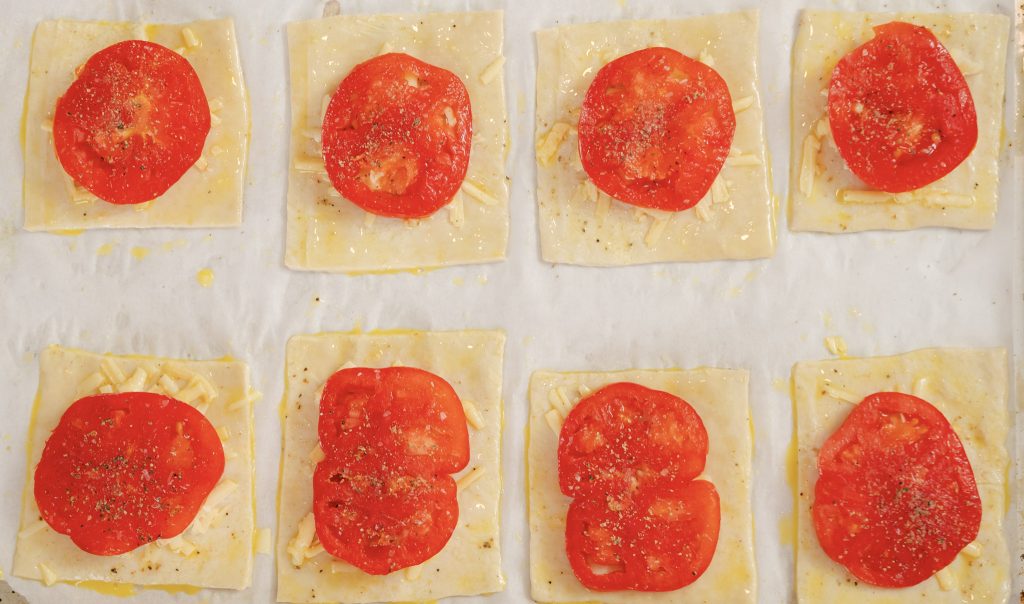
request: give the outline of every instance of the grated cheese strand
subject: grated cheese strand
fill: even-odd
[[[712,181],[711,190],[711,200],[713,205],[728,203],[730,200],[729,190],[725,181],[720,177]]]
[[[752,106],[754,101],[754,97],[748,95],[737,100],[733,102],[733,105],[732,105],[734,113],[738,113],[744,111]]]
[[[294,162],[294,168],[299,172],[313,174],[327,174],[326,167],[322,159],[323,158],[301,157],[297,157]]]
[[[461,190],[477,201],[488,206],[494,206],[499,204],[499,200],[487,192],[482,188],[467,179],[462,183]]]
[[[100,362],[101,370],[111,384],[119,384],[125,381],[126,377],[119,365],[109,358],[105,358]]]
[[[549,426],[557,438],[560,434],[563,423],[563,420],[557,409],[551,409],[545,414],[545,418]]]
[[[505,61],[505,56],[500,56],[493,61],[480,73],[479,78],[480,82],[486,85],[495,80],[500,73]]]
[[[301,567],[306,559],[306,552],[312,544],[315,536],[315,519],[313,513],[309,512],[299,523],[295,534],[291,540],[287,544],[286,551],[290,558],[292,563],[296,568]]]
[[[470,401],[463,400],[462,403],[467,422],[473,429],[480,430],[485,426],[484,421],[477,407]]]
[[[456,192],[455,196],[451,200],[448,205],[449,213],[449,221],[454,227],[461,228],[465,223],[465,219],[464,204],[462,196],[460,192]]]
[[[183,40],[188,48],[194,48],[200,46],[201,42],[190,27],[186,27],[181,30]]]
[[[711,220],[712,216],[712,212],[708,209],[708,204],[703,201],[699,203],[694,207],[695,213],[698,219],[703,222],[707,222]]]
[[[710,67],[714,67],[715,63],[713,58],[706,48],[705,48],[700,51],[698,58],[698,61]]]
[[[536,149],[536,153],[538,161],[541,165],[546,167],[552,165],[557,155],[558,150],[566,139],[571,131],[571,126],[563,122],[559,122],[554,124],[550,131],[537,142]]]
[[[573,406],[562,387],[557,387],[549,390],[549,402],[553,408],[557,409],[563,417],[567,416]]]
[[[418,579],[421,575],[422,571],[422,567],[419,565],[413,566],[405,568],[405,573],[406,579],[410,581],[414,581]]]
[[[457,490],[460,494],[483,476],[485,472],[484,468],[479,466],[474,468],[468,473],[456,480]]]
[[[119,384],[117,388],[117,392],[137,392],[143,390],[148,376],[145,370],[141,367],[137,367],[130,377]]]
[[[851,393],[841,389],[833,387],[830,383],[826,381],[822,388],[827,395],[838,400],[855,404],[859,403],[862,399]]]
[[[760,166],[762,163],[760,159],[754,154],[737,153],[726,158],[726,164],[735,167],[747,167]]]
[[[41,580],[46,587],[53,586],[57,581],[57,576],[55,572],[43,563],[38,563],[37,566],[41,576]]]
[[[827,350],[832,354],[838,356],[843,356],[847,354],[847,345],[844,338],[841,336],[827,336],[825,339],[825,345]]]
[[[809,134],[804,138],[801,162],[799,181],[799,191],[805,196],[810,196],[813,192],[815,176],[815,168],[818,154],[821,148],[821,142],[816,136]]]
[[[239,484],[229,479],[224,479],[217,484],[207,497],[195,518],[191,526],[190,532],[193,534],[202,534],[208,531],[212,526],[215,520],[220,516],[222,511],[218,506],[234,492],[238,487]]]
[[[928,379],[924,377],[915,380],[912,389],[912,393],[914,396],[923,397],[928,387]]]
[[[157,540],[155,545],[168,549],[177,554],[187,557],[194,553],[197,549],[196,545],[189,541],[180,534],[170,538]]]
[[[664,218],[656,217],[652,222],[644,238],[644,242],[647,247],[654,247],[661,238],[668,223],[668,219]]]
[[[964,555],[970,558],[977,558],[981,556],[982,552],[981,546],[976,542],[971,542],[965,546],[961,552]]]
[[[325,459],[325,453],[322,448],[319,441],[314,448],[310,452],[307,456],[307,459],[310,464],[314,466]]]
[[[107,382],[107,378],[101,372],[97,371],[92,374],[79,383],[77,391],[79,397],[92,393],[98,390],[98,388]]]
[[[935,577],[942,591],[952,591],[958,587],[958,582],[955,575],[952,572],[948,566],[936,572]]]
[[[171,377],[166,374],[161,374],[157,381],[157,383],[167,394],[172,395],[176,394],[180,389],[176,382]]]

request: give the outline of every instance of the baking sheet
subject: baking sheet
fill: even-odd
[[[761,81],[776,194],[780,199],[778,251],[771,260],[596,269],[547,265],[540,261],[534,197],[533,120],[536,30],[558,24],[627,18],[673,17],[759,6],[754,0],[364,1],[341,0],[346,13],[506,8],[507,97],[513,145],[508,167],[512,182],[510,247],[507,262],[413,274],[353,276],[290,272],[283,265],[288,125],[285,22],[319,16],[321,1],[82,1],[34,0],[7,7],[0,39],[0,77],[9,92],[0,96],[0,192],[0,276],[0,379],[3,385],[0,450],[0,569],[10,570],[25,471],[25,437],[38,374],[37,353],[50,342],[102,351],[202,358],[232,355],[251,363],[254,384],[265,396],[256,406],[258,526],[274,528],[285,342],[290,335],[328,330],[501,328],[506,330],[504,468],[502,547],[508,586],[501,594],[467,601],[511,603],[529,601],[523,455],[529,373],[535,370],[603,370],[707,365],[750,369],[755,430],[754,491],[759,602],[793,601],[793,548],[784,528],[793,498],[786,480],[786,455],[793,429],[788,384],[792,362],[826,357],[825,335],[845,336],[851,355],[891,354],[928,346],[1010,346],[1021,329],[1019,205],[1021,173],[1014,178],[1011,163],[1016,85],[1009,79],[1000,209],[996,229],[983,233],[930,229],[904,233],[796,234],[786,230],[784,206],[789,152],[789,65],[798,10],[805,6],[852,10],[969,10],[1013,14],[1011,0],[885,1],[782,0],[762,3]],[[21,231],[19,123],[33,27],[40,19],[63,18],[177,22],[225,16],[234,17],[252,106],[253,130],[243,227],[224,230],[93,231],[72,237]],[[274,560],[257,556],[253,587],[241,593],[205,592],[194,601],[267,603],[274,601]],[[114,599],[65,585],[46,588],[35,582],[7,577],[32,602],[102,602]],[[184,597],[145,590],[139,600],[170,603]],[[1008,527],[1010,544],[1019,543],[1016,493]],[[204,288],[196,276],[205,268],[213,269],[213,284]],[[1019,549],[1013,553],[1015,579],[1019,584]]]

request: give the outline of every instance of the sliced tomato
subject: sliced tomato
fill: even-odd
[[[472,114],[469,94],[464,84],[454,73],[401,53],[390,53],[376,57],[356,66],[341,83],[328,104],[322,128],[322,148],[328,174],[333,185],[345,198],[371,213],[387,217],[418,218],[429,216],[450,202],[459,189],[467,173],[472,139]]]
[[[646,485],[659,486],[692,480],[703,471],[708,451],[708,437],[700,417],[688,403],[670,393],[654,390],[632,383],[616,383],[605,387],[580,401],[566,419],[559,437],[559,466],[560,488],[568,496],[611,490],[633,492]]]
[[[223,448],[215,428],[198,410],[178,400],[151,393],[133,392],[90,396],[78,400],[67,409],[47,441],[35,471],[34,494],[42,518],[57,532],[68,535],[77,546],[88,553],[102,556],[122,554],[160,538],[174,537],[186,529],[225,470]]]
[[[335,557],[348,561],[367,573],[381,575],[424,562],[434,556],[445,546],[457,525],[459,513],[455,480],[449,475],[418,474],[399,471],[382,471],[377,462],[353,464],[347,459],[333,459],[319,463],[314,474],[314,512],[318,536],[325,549]]]
[[[927,28],[901,22],[891,22],[874,28],[875,37],[843,57],[833,71],[828,97],[829,123],[838,150],[852,172],[871,187],[890,192],[903,192],[921,188],[948,174],[967,158],[975,147],[978,135],[976,111],[971,93],[964,76],[947,50]]]
[[[469,460],[468,430],[462,404],[451,385],[433,373],[409,367],[393,367],[381,369],[353,368],[338,371],[326,382],[321,397],[318,435],[326,458],[318,464],[314,477],[314,513],[318,537],[329,553],[371,574],[385,574],[424,562],[440,551],[452,536],[459,514],[455,483],[450,475],[465,468]]]
[[[819,453],[819,473],[812,513],[816,533],[824,552],[863,582],[882,587],[907,587],[922,582],[953,561],[957,554],[977,537],[983,512],[974,475],[961,442],[942,413],[928,402],[908,394],[881,392],[865,398],[826,442]]]
[[[629,590],[642,591],[671,591],[695,582],[709,566],[717,545],[720,517],[718,493],[710,482],[695,479],[704,469],[709,443],[705,428],[697,412],[685,401],[673,395],[631,383],[617,383],[605,387],[581,400],[567,417],[559,437],[558,458],[559,481],[562,492],[572,497],[566,522],[566,552],[575,575],[584,586],[595,591]]]
[[[638,206],[680,212],[696,205],[707,193],[725,162],[735,131],[735,118],[728,86],[714,69],[669,48],[648,48],[615,59],[600,69],[583,100],[578,127],[580,156],[586,173],[598,188],[615,199]]]
[[[77,183],[101,199],[116,204],[135,204],[149,201],[165,193],[200,157],[210,126],[210,111],[206,96],[196,72],[185,58],[165,47],[148,41],[128,40],[108,47],[96,53],[84,64],[75,80],[57,103],[54,115],[53,136],[57,156],[66,173]]]

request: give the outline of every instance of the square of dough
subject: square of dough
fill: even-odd
[[[721,603],[740,604],[756,602],[756,576],[753,543],[753,519],[751,507],[752,423],[748,402],[748,371],[700,368],[691,370],[644,370],[574,373],[534,372],[530,382],[530,416],[528,432],[528,477],[530,540],[530,573],[533,599],[546,603],[599,601],[608,604],[661,603],[672,604]],[[558,430],[568,412],[584,395],[616,382],[632,382],[679,396],[688,402],[701,417],[709,435],[709,452],[703,476],[715,485],[721,500],[721,525],[717,548],[709,568],[695,583],[672,592],[593,592],[581,585],[571,570],[565,551],[565,523],[570,499],[561,493],[558,482],[557,463]]]
[[[758,11],[748,11],[675,20],[643,20],[569,25],[538,32],[537,123],[538,200],[542,256],[547,262],[599,266],[614,266],[656,262],[762,258],[773,255],[775,239],[774,204],[771,189],[757,71]],[[731,154],[708,195],[695,208],[677,213],[649,210],[616,201],[598,190],[587,177],[580,162],[576,129],[582,100],[598,70],[612,60],[636,50],[657,46],[669,47],[712,66],[726,80],[736,112],[736,129]]]
[[[253,562],[254,536],[252,392],[250,388],[248,366],[238,361],[196,361],[139,356],[118,356],[50,346],[40,354],[40,381],[29,434],[29,462],[13,570],[16,576],[44,581],[76,582],[93,581],[147,585],[183,585],[211,588],[242,589],[250,586]],[[110,391],[150,391],[173,396],[200,409],[222,436],[226,463],[222,477],[189,527],[179,537],[159,540],[119,556],[96,556],[82,551],[65,535],[56,533],[40,518],[34,495],[34,474],[45,443],[67,408],[80,397]]]
[[[383,15],[344,15],[288,24],[291,95],[291,159],[288,190],[286,266],[301,270],[363,272],[417,269],[503,260],[508,238],[508,188],[505,167],[508,145],[508,127],[504,96],[502,41],[503,37],[503,12],[484,12]],[[462,187],[448,206],[423,219],[407,220],[372,215],[341,197],[327,177],[319,141],[326,100],[356,65],[388,52],[402,52],[452,72],[461,78],[470,96],[473,118],[473,135],[468,172]]]
[[[343,601],[347,603],[414,601],[490,593],[502,590],[505,584],[500,562],[499,529],[501,478],[500,462],[502,361],[505,335],[497,331],[461,331],[457,332],[411,332],[380,334],[333,333],[296,336],[288,341],[286,360],[286,386],[284,402],[284,443],[281,474],[277,544],[278,601],[296,603]],[[479,479],[459,489],[459,524],[444,549],[423,564],[380,576],[367,574],[325,552],[312,533],[312,475],[320,453],[317,431],[321,388],[328,378],[343,367],[373,367],[408,366],[430,371],[449,382],[464,404],[469,425],[470,464],[455,477],[457,481],[475,471]],[[301,537],[304,522],[309,532]]]
[[[936,226],[966,229],[987,229],[993,227],[997,206],[999,168],[998,161],[1002,125],[1008,17],[1000,15],[923,13],[869,13],[804,10],[793,52],[790,200],[790,227],[794,231],[847,232],[871,230],[903,230]],[[914,191],[897,195],[872,190],[851,172],[837,150],[828,125],[827,92],[834,67],[844,55],[874,37],[872,26],[898,20],[927,27],[947,48],[966,77],[976,107],[979,137],[975,149],[961,165],[939,180]]]
[[[36,28],[32,46],[30,73],[23,126],[25,167],[24,186],[25,230],[48,231],[103,228],[202,227],[226,227],[240,224],[250,122],[248,104],[232,20],[224,19],[170,25],[117,22],[43,21]],[[52,135],[53,113],[58,99],[74,81],[75,70],[94,54],[110,45],[129,39],[149,40],[175,50],[189,61],[199,77],[212,111],[211,127],[201,157],[164,195],[143,204],[119,205],[102,201],[72,182],[56,157]]]
[[[1007,477],[1009,462],[1005,442],[1008,435],[1007,391],[1008,387],[1006,350],[1000,349],[924,349],[896,356],[797,363],[793,370],[793,379],[798,459],[797,472],[798,498],[797,591],[800,604],[894,604],[908,602],[926,602],[930,604],[1005,603],[1009,592],[1008,553],[1002,526],[1008,506]],[[981,528],[976,542],[981,554],[974,558],[963,552],[942,572],[947,587],[943,588],[937,575],[909,588],[885,589],[860,583],[842,566],[831,560],[822,550],[816,536],[810,512],[817,474],[819,448],[839,427],[857,402],[871,394],[884,391],[905,392],[927,400],[944,414],[963,443],[977,481],[983,508]]]

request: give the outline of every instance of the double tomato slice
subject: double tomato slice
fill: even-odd
[[[210,109],[198,75],[186,59],[166,47],[148,41],[128,40],[108,47],[94,54],[82,67],[74,81],[57,103],[54,115],[53,136],[57,156],[63,168],[74,181],[101,199],[114,204],[135,204],[149,201],[165,193],[200,157],[211,123]]]
[[[68,535],[79,548],[91,554],[105,556],[122,554],[160,538],[175,537],[187,528],[224,471],[224,450],[215,428],[199,411],[181,401],[157,394],[132,392],[91,396],[77,400],[65,412],[46,443],[34,475],[34,494],[41,516],[56,532]]]
[[[456,484],[451,475],[465,468],[469,459],[468,431],[462,403],[448,382],[430,372],[406,367],[378,369],[354,368],[337,371],[324,386],[320,407],[318,436],[326,458],[317,465],[313,478],[314,514],[318,538],[328,553],[371,574],[385,574],[426,561],[441,550],[454,532],[459,516]]]
[[[977,537],[983,511],[974,475],[961,442],[942,413],[928,402],[907,394],[884,392],[868,396],[853,410],[837,431],[826,441],[819,454],[819,472],[812,512],[815,530],[824,552],[863,582],[882,587],[906,587],[920,583],[951,563],[959,552]]]
[[[327,172],[334,187],[347,199],[368,212],[378,215],[411,219],[429,216],[450,202],[461,186],[468,169],[472,135],[472,114],[468,90],[454,73],[401,53],[388,53],[357,65],[343,80],[328,104],[322,127],[322,148]]]
[[[560,434],[558,449],[558,471],[560,490],[571,498],[566,529],[566,549],[571,567],[582,584],[592,590],[672,591],[696,581],[709,566],[717,545],[720,521],[720,505],[717,491],[710,482],[696,479],[704,469],[708,448],[708,436],[700,417],[687,402],[673,395],[631,383],[617,383],[605,387],[581,400],[567,417]]]
[[[977,117],[972,96],[964,76],[947,50],[928,29],[903,22],[892,22],[875,27],[874,38],[843,57],[834,68],[828,94],[829,124],[839,153],[856,176],[875,189],[897,193],[918,189],[948,174],[970,155],[978,139]]]
[[[685,210],[697,204],[706,194],[722,168],[732,143],[736,122],[730,94],[725,81],[714,69],[669,48],[656,47],[633,52],[610,62],[599,70],[583,101],[578,125],[580,157],[585,171],[596,186],[611,197],[636,206],[671,211]]]

